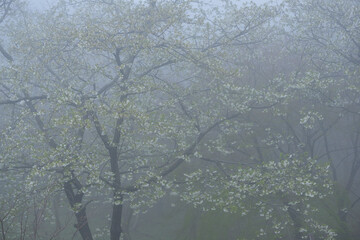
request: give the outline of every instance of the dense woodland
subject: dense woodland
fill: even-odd
[[[360,237],[360,0],[287,0],[263,4],[228,0],[213,2],[196,0],[61,0],[42,11],[35,11],[25,0],[0,0],[0,239],[46,240],[50,239],[115,240],[206,240],[299,239],[356,240]]]

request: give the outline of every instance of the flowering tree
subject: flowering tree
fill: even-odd
[[[314,214],[318,201],[327,198],[332,189],[327,166],[316,162],[324,148],[316,149],[318,138],[327,146],[327,135],[339,119],[324,106],[331,103],[316,91],[333,91],[344,83],[331,77],[322,82],[323,69],[319,70],[309,64],[299,70],[300,66],[328,52],[328,46],[314,56],[311,51],[316,47],[311,46],[302,59],[297,47],[302,46],[298,32],[288,32],[298,24],[284,10],[289,12],[298,9],[295,2],[289,1],[280,6],[245,4],[241,6],[225,0],[223,6],[209,11],[205,2],[167,0],[159,1],[82,1],[72,0],[62,2],[42,14],[33,14],[22,10],[20,16],[3,27],[10,44],[6,50],[0,43],[0,50],[6,62],[1,67],[1,87],[0,106],[7,115],[2,120],[0,167],[5,182],[15,191],[22,194],[17,209],[25,209],[27,197],[33,200],[40,215],[28,215],[35,224],[48,215],[47,201],[59,194],[65,197],[75,217],[75,227],[83,239],[93,239],[107,236],[113,240],[120,239],[123,234],[124,208],[129,205],[135,212],[146,210],[171,190],[178,190],[182,199],[206,210],[216,209],[244,214],[255,211],[267,222],[272,222],[271,228],[259,228],[258,238],[276,237],[301,239],[308,238],[334,239],[335,233]],[[91,214],[92,205],[101,206],[106,205],[111,207],[109,230],[94,232]],[[6,226],[10,215],[17,216],[13,206],[4,205],[7,214],[0,216],[0,226]],[[12,1],[4,1],[4,17]],[[279,21],[283,17],[289,25],[283,29]],[[335,49],[332,54],[343,56],[348,54]],[[351,80],[357,74],[344,71]],[[0,197],[6,201],[16,193]],[[50,238],[37,232],[31,236]],[[288,43],[289,35],[299,41]],[[282,44],[290,44],[288,49],[282,49]],[[343,109],[350,107],[335,105]],[[330,115],[330,121],[323,120]],[[330,156],[327,149],[324,156]]]
[[[29,192],[41,189],[50,193],[62,188],[77,219],[75,225],[83,239],[92,239],[86,209],[94,193],[100,190],[107,194],[112,193],[111,201],[112,209],[110,235],[111,239],[119,239],[122,232],[121,223],[124,202],[129,201],[133,207],[148,205],[164,194],[164,190],[172,185],[165,178],[196,152],[197,147],[214,129],[248,111],[252,96],[251,89],[245,88],[245,96],[232,100],[232,104],[221,94],[231,86],[222,87],[223,79],[216,80],[217,75],[225,73],[223,64],[210,55],[220,46],[231,44],[244,36],[250,36],[247,32],[260,26],[264,20],[244,25],[244,29],[233,29],[226,38],[214,35],[212,42],[206,44],[204,36],[197,36],[195,31],[202,32],[205,15],[187,16],[195,9],[191,2],[185,1],[174,3],[170,1],[155,5],[120,1],[112,3],[98,2],[74,2],[69,5],[61,4],[43,15],[26,18],[26,24],[8,30],[13,44],[11,65],[3,67],[5,99],[1,104],[16,104],[16,121],[3,132],[3,169],[26,169],[26,185]],[[214,80],[205,85],[197,81],[200,74],[206,74]],[[13,151],[21,147],[21,151]]]

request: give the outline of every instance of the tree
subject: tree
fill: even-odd
[[[100,2],[75,2],[71,5],[60,5],[40,16],[26,16],[22,26],[10,29],[9,33],[14,44],[12,59],[19,59],[3,69],[4,83],[7,87],[5,96],[10,97],[2,104],[19,104],[19,120],[3,135],[5,154],[3,160],[6,168],[22,167],[30,170],[26,175],[29,188],[44,188],[51,192],[62,188],[77,219],[76,227],[84,239],[93,239],[85,209],[91,201],[92,191],[103,191],[106,185],[105,195],[111,193],[112,214],[110,234],[111,239],[119,239],[122,232],[121,224],[124,201],[129,201],[134,206],[148,205],[161,196],[172,185],[165,178],[196,152],[196,148],[215,128],[247,111],[245,103],[227,109],[227,115],[220,107],[229,102],[219,93],[220,81],[206,87],[190,83],[197,80],[198,74],[186,73],[188,66],[197,72],[219,74],[221,69],[211,66],[219,62],[214,58],[205,56],[219,46],[234,41],[252,29],[252,22],[236,35],[234,29],[222,44],[218,38],[209,46],[197,49],[196,42],[196,30],[201,29],[204,16],[187,16],[193,8],[191,1],[165,2],[153,5],[120,1],[111,3]],[[219,95],[211,100],[214,107],[212,112],[202,108],[209,104],[210,94],[215,91]],[[12,151],[15,146],[26,146],[20,151]],[[197,96],[188,102],[184,101],[186,96]],[[255,22],[254,29],[262,23]],[[196,104],[196,98],[204,98]],[[197,109],[191,110],[193,102]],[[71,13],[66,7],[71,6]],[[26,154],[25,159],[19,156]]]
[[[358,129],[352,120],[348,121],[348,117],[357,119],[359,110],[357,101],[359,94],[358,78],[359,54],[359,6],[358,1],[285,1],[289,14],[292,38],[298,47],[305,46],[307,54],[303,55],[307,61],[312,63],[313,78],[315,85],[311,91],[322,99],[322,105],[334,114],[339,116],[337,121],[333,125],[333,129],[343,129],[344,135],[337,133],[338,141],[329,138],[335,131],[325,127],[326,131],[323,132],[325,155],[332,167],[332,175],[337,184],[337,214],[342,222],[342,238],[350,238],[348,227],[349,223],[347,219],[358,202],[358,191],[355,187],[356,176],[359,169],[358,148]],[[351,149],[350,155],[343,150],[334,151],[334,148],[343,149]],[[351,204],[346,204],[346,198],[350,197]],[[332,147],[337,145],[341,138],[342,146]],[[346,171],[349,175],[341,175],[341,171]]]

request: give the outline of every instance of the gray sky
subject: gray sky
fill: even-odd
[[[53,4],[57,2],[57,0],[27,0],[30,2],[30,6],[35,9],[38,10],[40,10],[48,8],[53,5]],[[251,0],[254,2],[258,4],[265,3],[265,2],[269,2],[269,0]],[[221,2],[218,0],[208,0],[206,1],[210,3],[216,4],[216,2]],[[237,0],[240,2],[245,2],[248,0],[241,0],[243,1]],[[275,0],[276,3],[277,0]]]

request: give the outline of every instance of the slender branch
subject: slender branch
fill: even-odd
[[[0,43],[0,51],[2,54],[8,61],[13,62],[14,59],[13,58],[3,47]]]
[[[185,161],[185,157],[187,157],[193,154],[196,148],[200,142],[204,139],[206,135],[219,125],[224,122],[235,118],[241,115],[241,112],[240,112],[219,120],[214,123],[210,126],[204,131],[200,133],[196,139],[193,144],[192,144],[184,151],[183,156],[183,157],[176,158],[169,167],[161,172],[158,176],[162,178],[166,176],[174,171]],[[128,192],[134,192],[140,189],[141,189],[141,185],[133,185],[122,189],[123,191]],[[157,181],[157,177],[152,177],[145,182],[148,183],[152,183]]]
[[[47,95],[41,95],[39,96],[34,96],[30,97],[32,96],[27,97],[19,98],[15,100],[8,100],[0,101],[0,105],[11,104],[15,104],[23,101],[27,101],[38,100],[47,99]]]

